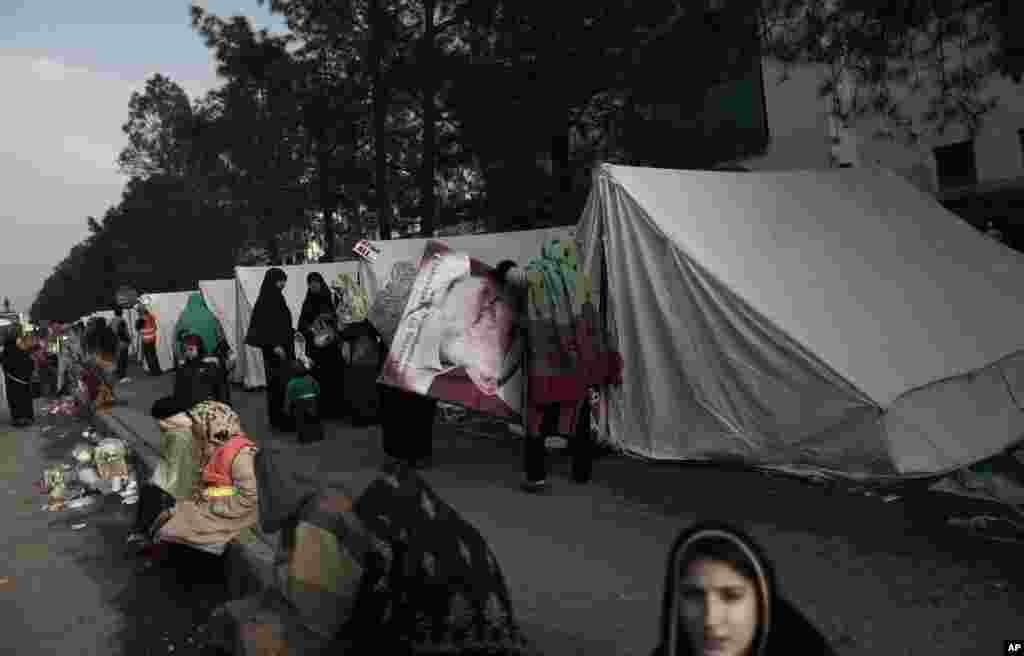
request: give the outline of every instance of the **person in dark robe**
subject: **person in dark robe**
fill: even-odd
[[[297,328],[306,340],[306,355],[315,363],[311,373],[318,383],[321,391],[320,404],[321,418],[337,418],[344,406],[343,400],[344,362],[337,337],[337,322],[336,305],[330,290],[321,274],[317,272],[310,272],[307,277],[308,290],[302,308]],[[322,325],[330,327],[327,331],[317,330],[319,321]],[[322,339],[327,343],[317,343]]]
[[[292,431],[294,422],[284,413],[284,406],[286,386],[291,370],[291,363],[294,358],[294,334],[292,314],[283,295],[283,289],[288,277],[282,269],[275,267],[268,270],[264,278],[257,301],[253,309],[250,325],[244,343],[262,351],[267,381],[266,389],[268,416],[271,427],[281,431]]]
[[[0,366],[2,366],[7,399],[12,425],[16,427],[24,427],[34,423],[34,409],[31,383],[34,370],[34,364],[31,351],[32,340],[30,335],[25,335],[20,327],[17,331],[10,333],[3,345],[3,350],[0,356]]]
[[[200,335],[188,334],[183,337],[183,364],[176,369],[174,388],[171,396],[159,399],[152,405],[151,414],[156,420],[162,420],[189,409],[203,401],[227,402],[227,384],[220,361],[216,356],[208,355],[205,349],[205,343]]]
[[[754,540],[736,528],[720,522],[701,522],[680,534],[670,550],[664,592],[659,643],[652,656],[686,656],[712,653],[727,656],[770,656],[774,654],[798,654],[812,656],[832,656],[836,653],[821,633],[792,603],[780,595],[771,563]]]

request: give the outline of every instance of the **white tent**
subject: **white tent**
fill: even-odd
[[[895,174],[875,169],[747,173],[677,171],[604,165],[598,172],[578,231],[583,267],[594,276],[607,273],[607,325],[624,359],[624,384],[607,390],[609,438],[629,451],[658,459],[740,458],[748,463],[862,476],[919,475],[947,472],[983,460],[1016,443],[1024,434],[1024,416],[1016,400],[1024,398],[1024,257],[981,234]]]
[[[434,238],[447,244],[454,250],[465,252],[493,267],[506,258],[524,266],[531,260],[540,257],[542,245],[548,240],[572,238],[576,227],[558,227],[558,228]],[[401,261],[418,262],[429,239],[419,238],[370,242],[381,252],[372,264],[364,262],[362,266],[364,286],[371,301],[386,284],[393,265]]]
[[[278,267],[285,271],[288,278],[283,292],[293,316],[293,326],[297,324],[307,289],[306,276],[311,272],[319,272],[329,284],[333,283],[340,273],[358,274],[359,263],[355,261],[286,266]],[[252,310],[255,305],[265,274],[271,267],[236,267],[237,293],[237,309],[238,343],[243,344],[249,325]],[[251,389],[266,386],[266,379],[262,356],[258,350],[246,346],[239,354],[238,370],[245,387]]]
[[[220,322],[229,345],[240,362],[244,356],[238,349],[239,339],[238,333],[237,292],[237,285],[235,279],[226,279],[224,280],[213,280],[199,281],[198,285],[208,308],[213,312]],[[242,382],[242,366],[236,366],[232,373],[232,382],[238,383]]]
[[[146,294],[147,304],[157,317],[158,336],[157,347],[157,352],[161,369],[165,372],[175,367],[174,342],[174,328],[191,295],[198,292],[194,291],[173,292],[153,294]]]

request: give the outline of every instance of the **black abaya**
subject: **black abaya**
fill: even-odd
[[[345,402],[344,389],[345,363],[337,341],[320,350],[313,346],[309,350],[309,354],[315,365],[311,372],[320,387],[321,392],[320,401],[320,417],[325,418],[339,418],[344,415]]]
[[[291,362],[294,356],[294,338],[292,315],[278,283],[286,280],[286,274],[279,268],[271,268],[266,274],[252,316],[245,343],[262,351],[267,381],[266,389],[268,418],[272,426],[281,430],[291,430],[289,418],[284,410],[285,389],[289,377]],[[279,357],[275,351],[278,347],[285,352],[284,358]]]
[[[390,457],[410,463],[431,458],[433,430],[437,409],[437,400],[383,384],[378,384],[383,451]]]
[[[34,409],[31,382],[34,367],[30,353],[18,347],[15,339],[12,338],[5,343],[1,364],[4,370],[7,400],[12,422],[17,425],[29,423],[34,419]]]
[[[330,291],[323,277],[318,272],[311,272],[307,277],[307,283],[317,282],[320,286],[320,293],[308,291],[304,300],[298,323],[298,329],[306,340],[306,352],[315,365],[311,373],[321,388],[320,405],[320,417],[325,418],[337,418],[343,415],[345,365],[337,339],[323,347],[316,347],[312,325],[320,318],[326,316],[336,323],[336,307]]]
[[[34,420],[34,407],[30,381],[24,381],[7,375],[5,380],[7,401],[12,422],[17,425],[28,423]]]
[[[289,431],[294,429],[294,420],[284,410],[287,383],[289,379],[292,363],[291,352],[285,348],[285,358],[280,358],[273,348],[262,348],[266,377],[266,400],[268,408],[268,420],[271,426],[281,431]]]

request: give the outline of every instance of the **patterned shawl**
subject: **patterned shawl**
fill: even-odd
[[[234,410],[224,403],[208,400],[197,404],[187,413],[192,420],[193,442],[193,462],[196,468],[192,494],[193,500],[200,502],[205,500],[204,491],[206,486],[203,480],[202,473],[218,448],[226,444],[231,437],[242,432],[240,418]]]

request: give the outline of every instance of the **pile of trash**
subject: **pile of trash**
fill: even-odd
[[[128,462],[128,449],[124,442],[115,438],[99,439],[94,431],[87,430],[81,435],[92,442],[82,442],[75,446],[70,453],[71,461],[47,467],[44,471],[40,486],[49,499],[44,509],[50,511],[75,510],[89,507],[99,502],[104,495],[115,494],[120,496],[124,504],[131,505],[138,501],[138,482],[135,474]]]

